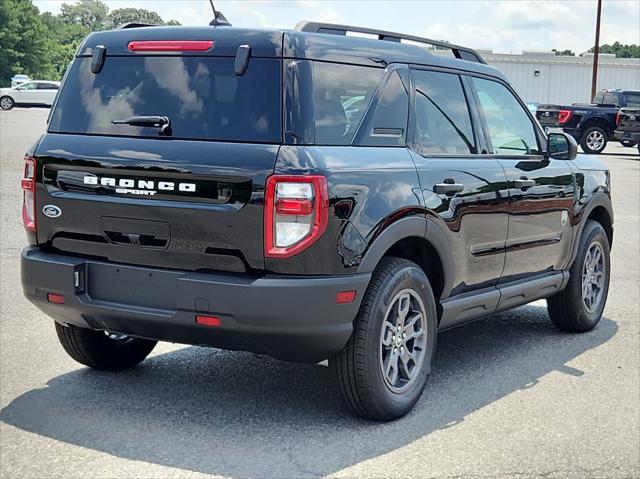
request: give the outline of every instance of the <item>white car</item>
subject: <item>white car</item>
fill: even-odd
[[[11,86],[12,88],[17,86],[20,84],[30,81],[31,79],[28,75],[20,74],[15,74],[11,79]]]
[[[12,88],[0,88],[0,108],[3,110],[9,110],[16,106],[51,106],[54,100],[60,86],[60,82],[55,81],[33,80],[19,85]]]

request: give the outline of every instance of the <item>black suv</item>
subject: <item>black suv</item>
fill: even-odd
[[[328,359],[344,399],[353,413],[383,421],[403,416],[416,403],[430,375],[438,331],[545,297],[552,322],[565,331],[583,332],[592,329],[601,318],[608,291],[613,220],[608,170],[597,158],[576,158],[576,142],[562,132],[546,136],[504,77],[472,50],[394,33],[337,25],[303,23],[288,31],[211,27],[135,27],[91,34],[79,48],[51,112],[47,130],[25,157],[23,218],[30,246],[22,253],[22,284],[26,297],[54,319],[59,340],[72,358],[94,369],[119,370],[141,363],[159,340],[257,352],[292,361],[317,362]],[[451,58],[432,54],[426,44],[450,49]]]

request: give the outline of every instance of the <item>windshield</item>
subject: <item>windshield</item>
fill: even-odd
[[[281,142],[281,115],[280,60],[252,57],[245,73],[240,76],[234,74],[234,58],[212,57],[131,56],[127,57],[107,57],[101,73],[91,73],[91,58],[79,58],[74,61],[52,116],[49,128],[49,132],[125,136],[158,137],[159,128],[112,123],[136,116],[167,116],[171,124],[171,137],[178,138],[274,143]]]

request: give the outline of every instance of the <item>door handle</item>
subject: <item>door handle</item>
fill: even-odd
[[[536,184],[535,180],[531,180],[525,177],[522,177],[522,178],[514,180],[514,188],[518,188],[524,190],[531,187],[536,186]]]
[[[449,195],[463,191],[464,185],[459,183],[436,183],[433,188],[434,192],[438,194],[445,194]]]

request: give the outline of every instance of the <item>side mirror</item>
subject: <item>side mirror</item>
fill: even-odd
[[[548,135],[547,146],[547,155],[551,158],[563,160],[574,160],[577,155],[577,143],[573,137],[565,133],[551,133]]]

